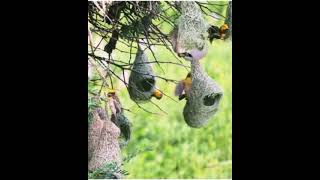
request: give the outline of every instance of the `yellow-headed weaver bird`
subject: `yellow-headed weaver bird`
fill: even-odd
[[[229,29],[229,26],[227,24],[223,24],[220,28],[216,26],[212,26],[208,29],[208,33],[209,35],[208,37],[211,44],[214,39],[224,39],[225,36]]]
[[[185,79],[179,82],[176,87],[175,91],[175,95],[178,96],[179,96],[179,100],[181,100],[185,98],[187,99],[186,96],[187,93],[188,95],[190,91],[192,86],[192,77],[190,72],[189,72]]]
[[[129,120],[124,116],[122,106],[120,101],[114,89],[110,89],[112,90],[109,90],[108,94],[107,94],[109,99],[108,101],[111,111],[111,120],[120,130],[123,137],[125,138],[127,144],[131,137],[131,124]]]
[[[152,95],[154,97],[159,100],[162,98],[163,94],[160,90],[156,89]]]
[[[220,28],[220,39],[224,39],[226,35],[227,31],[228,33],[229,27],[227,24],[223,24]]]
[[[113,108],[115,109],[111,108],[111,111],[116,111],[111,113],[114,114],[116,114],[122,112],[122,106],[120,101],[117,95],[115,90],[113,89],[109,90],[109,91],[107,95],[109,99],[108,98],[109,104],[110,105],[113,107],[115,107]]]

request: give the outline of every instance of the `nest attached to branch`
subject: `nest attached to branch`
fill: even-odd
[[[186,94],[187,98],[187,102],[184,108],[183,112],[184,118],[186,122],[190,127],[199,128],[205,126],[218,110],[222,96],[223,96],[223,92],[219,85],[212,79],[206,73],[202,68],[198,60],[191,61],[191,66],[192,86],[190,92]]]
[[[181,8],[182,14],[178,19],[178,23],[177,30],[178,28],[177,37],[177,42],[182,45],[184,49],[188,50],[196,48],[201,50],[202,49],[207,45],[206,39],[207,35],[207,31],[209,27],[209,24],[204,20],[202,12],[200,8],[195,2],[189,1],[183,1],[179,3]]]
[[[129,84],[128,91],[131,99],[134,101],[138,103],[143,103],[151,99],[156,89],[156,83],[155,74],[152,68],[150,63],[148,63],[148,59],[146,55],[141,49],[139,46],[136,56],[131,73],[129,79]]]

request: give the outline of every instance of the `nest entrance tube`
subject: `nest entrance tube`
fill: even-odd
[[[147,101],[151,99],[156,88],[155,84],[156,84],[155,74],[150,64],[146,55],[141,49],[142,48],[138,47],[137,55],[136,56],[131,73],[129,79],[129,84],[128,91],[131,99],[136,102],[138,103],[142,103]]]
[[[221,94],[212,94],[214,95],[209,95],[205,96],[203,100],[203,104],[206,106],[212,106],[219,103],[220,100],[222,96]]]
[[[223,95],[223,92],[219,85],[205,73],[200,64],[196,59],[191,62],[191,68],[192,86],[190,92],[186,94],[187,98],[187,102],[184,108],[183,113],[185,121],[190,127],[199,128],[205,126],[209,121],[217,112],[220,105],[221,99]]]

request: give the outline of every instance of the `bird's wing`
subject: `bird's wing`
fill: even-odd
[[[122,106],[118,96],[115,94],[114,93],[113,97],[116,110],[117,114],[118,113],[122,112]]]
[[[117,111],[115,103],[115,101],[111,96],[108,101],[108,102],[111,112],[112,115],[116,115]]]
[[[182,94],[184,90],[184,86],[185,86],[183,81],[181,81],[176,85],[175,92],[175,96],[179,96],[182,95]]]

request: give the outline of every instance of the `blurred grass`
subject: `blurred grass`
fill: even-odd
[[[160,101],[153,99],[153,101],[169,114],[163,114],[158,108],[150,103],[141,105],[145,108],[153,112],[162,113],[161,115],[156,115],[148,113],[137,107],[135,103],[131,101],[126,89],[122,89],[120,92],[121,101],[125,108],[134,112],[124,112],[133,124],[133,132],[132,139],[123,152],[124,157],[135,151],[148,147],[154,148],[152,151],[143,152],[134,157],[130,162],[125,164],[125,169],[131,174],[126,178],[231,178],[232,162],[232,75],[232,56],[231,42],[223,42],[220,40],[215,40],[211,46],[208,54],[205,58],[201,60],[204,67],[208,74],[220,84],[224,91],[224,95],[219,112],[212,119],[206,127],[199,129],[195,129],[188,127],[184,121],[182,113],[185,101],[176,102],[165,96]],[[184,78],[188,72],[185,68],[171,64],[160,64],[165,71],[165,73],[161,71],[157,64],[152,65],[159,76],[163,76],[167,78],[179,80]],[[175,84],[158,79],[157,84],[158,88],[168,95],[176,99],[173,95]],[[159,48],[155,50],[158,61],[168,61],[179,62],[166,50]],[[120,54],[116,57],[129,59]],[[151,53],[149,53],[149,61],[153,60]],[[185,65],[190,64],[181,58]]]

